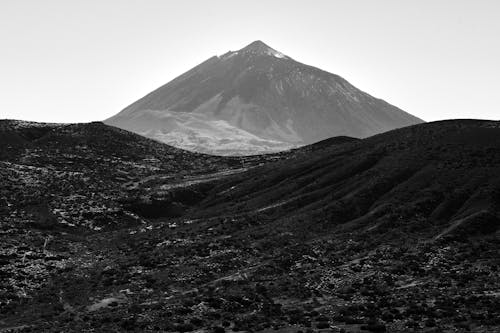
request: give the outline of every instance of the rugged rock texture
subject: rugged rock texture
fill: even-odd
[[[418,125],[359,140],[345,137],[333,138],[286,153],[239,158],[213,157],[185,152],[104,124],[49,125],[0,121],[0,135],[12,143],[0,146],[0,332],[309,332],[499,332],[500,226],[500,122],[463,120]]]
[[[297,146],[309,144],[334,136],[346,136],[362,138],[393,129],[422,122],[421,120],[397,108],[358,89],[341,77],[301,63],[271,48],[259,40],[240,50],[211,58],[139,100],[104,122],[184,149],[226,155],[278,151]]]
[[[371,235],[405,234],[415,230],[436,239],[449,235],[477,233],[494,233],[500,226],[500,121],[452,120],[431,123],[404,128],[342,145],[332,145],[317,143],[324,149],[311,154],[250,171],[243,175],[232,177],[227,185],[221,184],[216,195],[209,197],[197,209],[197,213],[214,211],[218,215],[225,212],[231,213],[256,212],[270,214],[277,225],[273,230],[291,230],[292,225],[306,232],[315,229],[367,232]],[[283,225],[280,219],[286,219],[287,223]]]

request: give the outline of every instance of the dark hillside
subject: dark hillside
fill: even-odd
[[[0,135],[11,142],[0,147],[0,215],[0,332],[321,332],[499,332],[500,324],[498,315],[500,270],[500,122],[473,120],[454,120],[413,126],[364,139],[334,138],[285,153],[250,157],[225,158],[189,153],[99,123],[68,125],[13,124],[0,122]]]
[[[223,183],[215,189],[212,196],[206,199],[196,214],[245,213],[269,216],[278,221],[288,220],[284,227],[289,229],[291,225],[311,231],[319,228],[366,229],[373,233],[392,232],[428,231],[438,237],[468,229],[469,225],[479,223],[474,229],[478,232],[493,232],[499,226],[500,164],[500,123],[488,121],[460,120],[433,123],[401,129],[344,145],[328,147],[324,142],[321,150],[308,155],[270,165],[236,176],[230,182],[231,190],[227,190]],[[420,226],[414,225],[424,219],[427,224]]]

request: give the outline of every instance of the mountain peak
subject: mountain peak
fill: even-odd
[[[231,51],[206,61],[139,100],[105,122],[184,149],[207,153],[224,155],[268,153],[289,149],[300,145],[313,143],[334,136],[348,136],[362,138],[396,128],[420,123],[420,120],[381,100],[376,99],[354,87],[341,77],[295,61],[261,41],[257,40],[238,50]]]
[[[278,58],[287,58],[287,56],[280,52],[272,48],[260,40],[256,40],[237,52],[248,53],[253,53],[259,55],[269,55],[274,56]]]
[[[243,50],[257,50],[268,49],[272,49],[272,48],[260,40],[255,40],[257,41],[254,41],[242,49]]]

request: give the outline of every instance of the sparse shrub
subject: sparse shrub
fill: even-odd
[[[192,324],[186,323],[182,323],[175,325],[175,330],[182,333],[183,332],[189,332],[194,330],[194,326]]]
[[[121,321],[121,322],[120,326],[124,329],[128,331],[135,330],[135,329],[137,325],[135,318],[131,317],[132,318],[127,318]]]
[[[330,327],[330,326],[329,322],[325,321],[321,321],[317,323],[316,326],[319,329],[325,329]]]
[[[199,327],[203,325],[203,320],[201,318],[197,317],[194,317],[190,319],[190,323],[196,327]]]

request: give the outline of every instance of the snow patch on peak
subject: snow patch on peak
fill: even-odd
[[[287,58],[287,56],[280,52],[272,49],[269,49],[267,54],[278,58]]]

